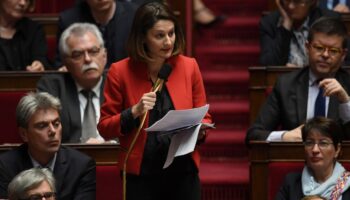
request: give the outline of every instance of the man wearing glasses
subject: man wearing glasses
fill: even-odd
[[[341,67],[347,53],[347,31],[345,25],[337,18],[324,17],[319,19],[311,26],[308,41],[305,46],[309,57],[309,65],[299,70],[288,73],[279,77],[276,82],[272,92],[261,109],[254,123],[248,130],[246,138],[247,143],[251,140],[284,141],[301,141],[301,128],[307,119],[313,118],[315,116],[323,116],[337,120],[346,126],[346,137],[350,139],[350,104],[348,95],[350,91],[350,75],[344,70]]]
[[[102,143],[104,140],[97,131],[96,125],[98,121],[100,113],[100,105],[103,101],[103,93],[104,69],[107,59],[107,55],[102,36],[99,30],[95,25],[87,23],[74,23],[62,33],[59,43],[62,61],[67,68],[69,73],[56,74],[43,76],[39,81],[37,85],[37,90],[47,92],[60,99],[62,104],[61,118],[63,130],[62,138],[62,142],[79,143]]]
[[[264,65],[277,66],[298,67],[302,67],[308,65],[308,55],[304,45],[311,25],[314,21],[322,16],[330,16],[339,17],[338,13],[332,11],[320,9],[317,5],[318,1],[316,0],[276,0],[276,3],[278,10],[271,13],[263,17],[260,22],[260,45],[261,49],[260,60],[260,64]]]

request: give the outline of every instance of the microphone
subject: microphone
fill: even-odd
[[[163,86],[164,82],[166,82],[172,70],[172,68],[170,64],[166,63],[161,67],[161,68],[158,74],[158,78],[154,85],[152,89],[152,92],[156,92],[161,90],[162,88],[162,84]]]

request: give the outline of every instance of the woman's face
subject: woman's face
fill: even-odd
[[[314,173],[323,173],[325,172],[331,174],[333,171],[334,165],[334,161],[337,157],[339,153],[340,149],[340,144],[337,145],[337,150],[332,142],[332,139],[328,137],[323,135],[317,130],[311,130],[307,137],[306,136],[305,145],[305,153],[307,166],[311,168]]]
[[[18,20],[22,18],[27,11],[29,7],[30,3],[30,0],[0,0],[0,6],[1,10],[0,13],[3,13],[4,16],[13,20]]]
[[[144,42],[147,47],[148,53],[150,57],[156,60],[164,61],[170,57],[171,57],[174,48],[175,38],[175,29],[174,24],[172,21],[168,20],[160,20],[155,23],[153,27],[147,31],[146,37]]]

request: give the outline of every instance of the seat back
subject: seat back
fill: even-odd
[[[116,165],[98,165],[96,169],[96,188],[97,192],[96,195],[96,199],[100,200],[104,199],[113,200],[121,200],[122,198],[122,183],[120,175],[120,170],[118,166]]]
[[[9,143],[22,143],[22,140],[18,133],[18,132],[15,113],[16,113],[16,108],[19,101],[27,92],[28,91],[1,91],[0,94],[0,126],[2,130],[0,131],[2,131],[0,139],[0,144]]]

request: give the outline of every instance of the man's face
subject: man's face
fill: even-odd
[[[64,62],[68,70],[72,76],[83,88],[88,89],[94,87],[100,79],[103,73],[104,68],[106,64],[107,57],[105,48],[101,47],[96,36],[88,31],[85,35],[79,36],[71,35],[66,41],[69,49],[71,50],[70,54],[66,56]]]
[[[305,20],[307,16],[308,16],[311,9],[314,5],[315,4],[315,0],[281,0],[283,7],[287,13],[289,17],[293,20],[297,21],[301,21]]]
[[[343,62],[347,53],[347,49],[342,49],[343,38],[337,35],[327,35],[323,33],[315,33],[313,40],[306,44],[306,48],[308,51],[310,68],[315,75],[319,78],[326,78],[332,76],[339,69]]]
[[[54,155],[59,149],[61,142],[61,133],[62,129],[58,111],[54,109],[50,108],[51,109],[40,109],[35,112],[30,119],[28,123],[28,127],[26,128],[21,127],[20,130],[22,138],[28,145],[28,149],[32,156],[36,157],[39,156],[44,157],[49,157]]]

